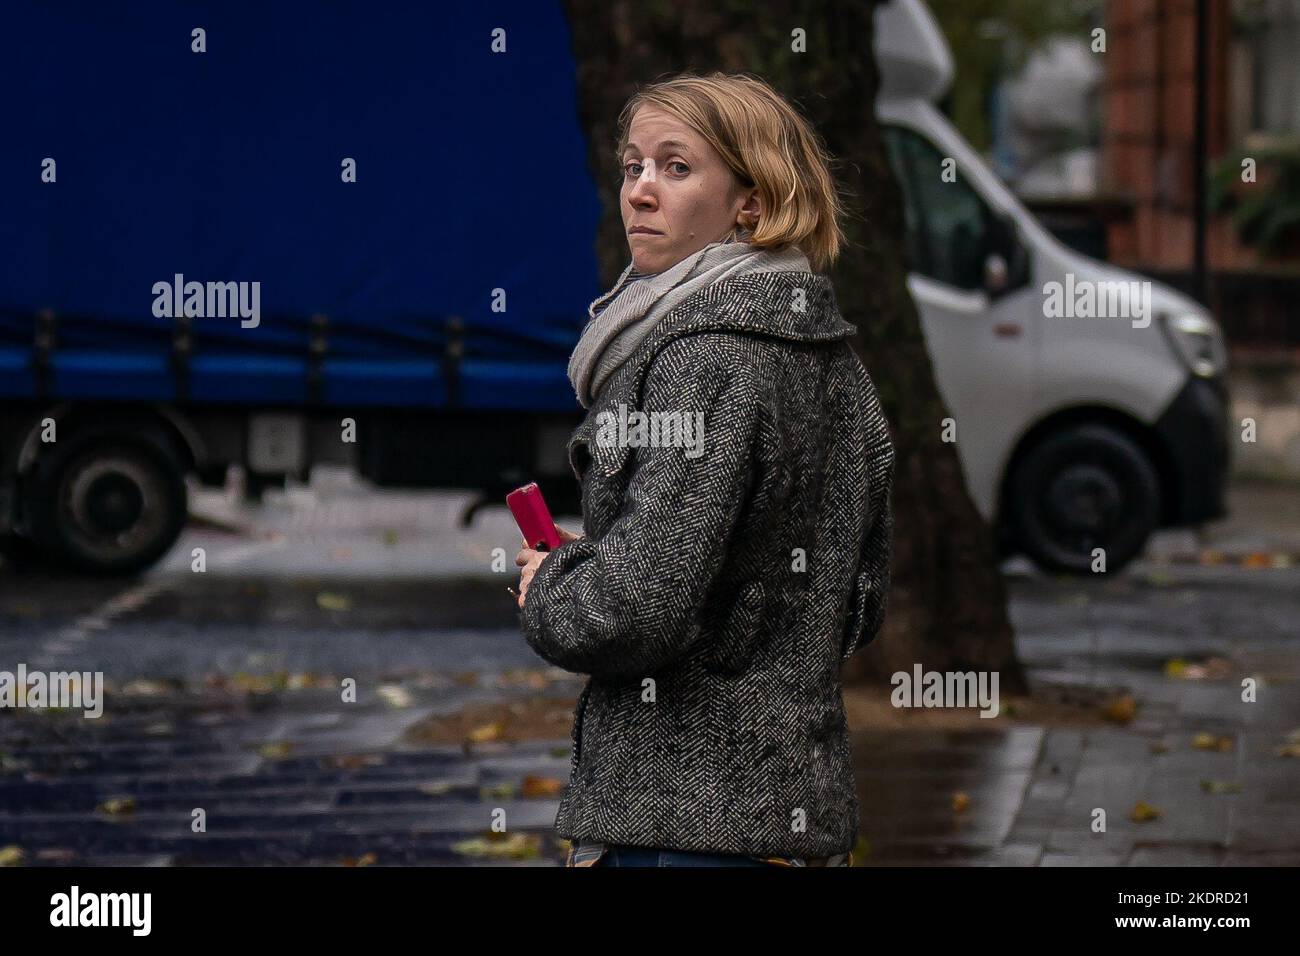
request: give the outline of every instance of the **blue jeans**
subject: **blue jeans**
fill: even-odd
[[[595,866],[653,867],[730,866],[767,866],[763,862],[748,856],[733,854],[692,852],[680,850],[622,845],[610,845]]]

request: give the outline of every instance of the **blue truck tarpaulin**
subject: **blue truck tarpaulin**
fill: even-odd
[[[563,369],[599,286],[594,244],[600,211],[579,120],[568,24],[558,3],[479,4],[41,3],[7,3],[0,38],[6,148],[0,152],[0,396],[291,404],[306,402],[314,342],[324,404],[576,410]],[[177,386],[176,318],[156,315],[154,286],[179,276],[201,283],[259,283],[260,322],[247,328],[237,315],[192,317],[182,386]],[[447,390],[448,358],[458,357],[454,397]],[[191,51],[193,29],[205,30],[206,53]],[[55,160],[56,182],[41,181],[45,158]],[[356,183],[341,180],[346,158],[356,162]],[[496,28],[504,29],[505,53],[491,49]],[[505,311],[493,311],[496,289],[505,291]],[[50,328],[44,356],[39,345],[42,321]]]

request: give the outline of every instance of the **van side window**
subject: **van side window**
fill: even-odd
[[[953,182],[943,181],[943,155],[928,141],[912,130],[887,124],[884,130],[890,161],[904,194],[906,228],[905,255],[909,270],[962,289],[980,289],[983,285],[984,260],[989,246],[988,224],[991,214],[985,203],[962,178],[959,169]]]

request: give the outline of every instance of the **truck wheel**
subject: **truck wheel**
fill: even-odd
[[[169,550],[180,534],[187,516],[187,494],[181,463],[165,438],[147,431],[115,429],[82,433],[55,447],[38,462],[31,484],[28,511],[33,538],[54,559],[80,570],[108,574],[129,574],[149,566]]]
[[[1082,424],[1063,429],[1033,446],[1017,465],[1009,489],[1010,518],[1018,545],[1044,570],[1091,574],[1094,548],[1104,548],[1106,572],[1117,572],[1141,552],[1161,513],[1161,496],[1157,473],[1145,452],[1127,436],[1103,424]]]

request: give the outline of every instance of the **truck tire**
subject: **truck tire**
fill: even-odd
[[[35,468],[27,500],[27,512],[33,539],[55,561],[78,570],[103,574],[130,574],[152,565],[173,546],[187,518],[187,493],[180,459],[164,436],[155,432],[114,428],[81,432],[43,455]]]
[[[1158,474],[1145,451],[1125,434],[1107,425],[1088,423],[1065,428],[1036,443],[1018,462],[1009,486],[1009,519],[1017,545],[1043,570],[1083,574],[1092,573],[1094,547],[1104,548],[1106,572],[1117,572],[1140,553],[1161,515],[1161,495]]]

